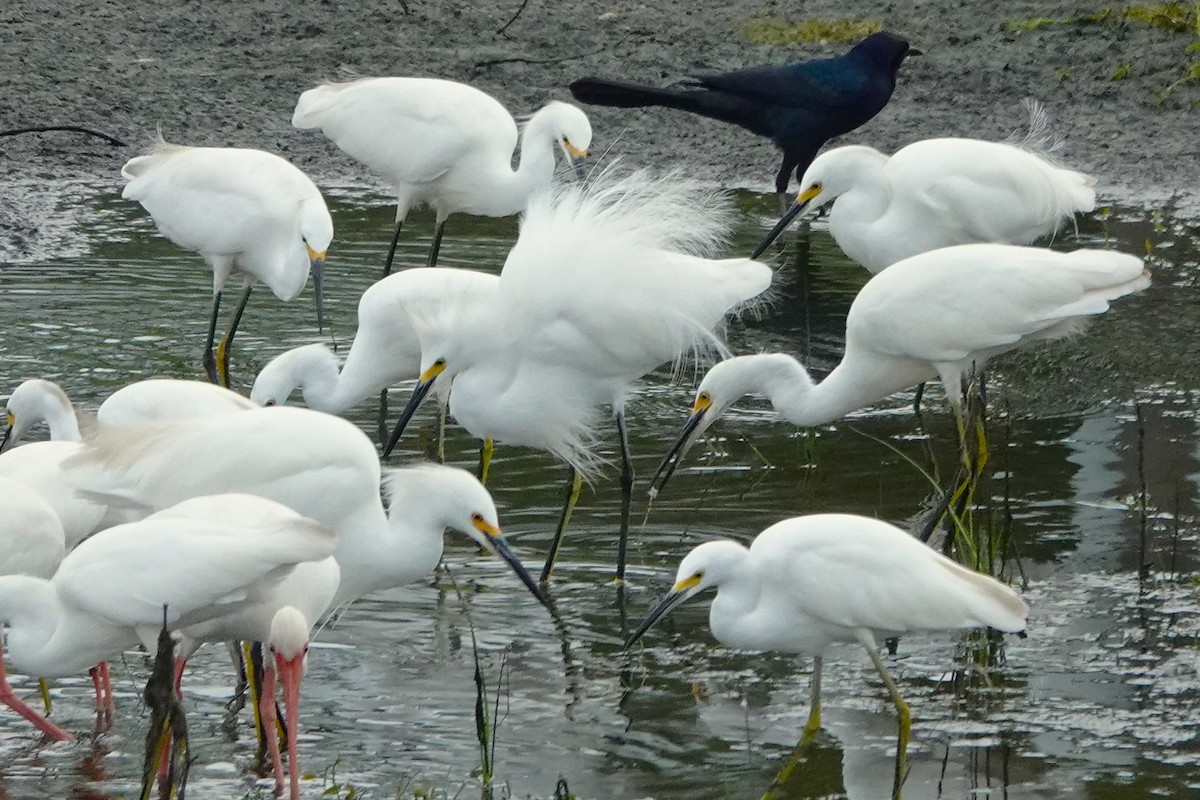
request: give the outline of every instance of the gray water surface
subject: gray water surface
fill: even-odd
[[[630,577],[623,589],[612,584],[619,496],[612,467],[584,494],[565,542],[552,590],[558,614],[549,616],[504,569],[460,540],[448,540],[449,575],[359,602],[317,637],[303,691],[300,750],[305,796],[476,796],[479,792],[471,624],[492,691],[500,680],[495,773],[499,795],[550,797],[560,776],[579,798],[757,798],[792,750],[808,715],[809,660],[729,651],[711,639],[703,598],[679,609],[628,654],[620,645],[670,583],[679,558],[713,534],[746,540],[785,516],[843,510],[909,525],[931,493],[919,470],[930,450],[946,475],[954,466],[952,421],[936,387],[926,395],[923,430],[909,409],[912,395],[898,395],[835,425],[806,432],[776,420],[762,401],[746,400],[718,424],[647,513],[644,486],[690,408],[695,374],[674,383],[666,371],[650,379],[627,409],[637,472]],[[991,376],[993,472],[977,516],[1007,530],[1016,556],[1006,567],[1032,607],[1028,639],[1010,638],[986,681],[962,666],[973,639],[953,633],[906,637],[890,665],[915,714],[906,796],[1039,798],[1182,797],[1200,791],[1200,606],[1195,593],[1198,448],[1195,414],[1200,383],[1196,231],[1165,214],[1099,213],[1053,246],[1100,245],[1151,256],[1153,288],[1123,300],[1079,337],[998,358]],[[46,249],[72,255],[0,267],[0,392],[31,376],[55,379],[84,410],[128,382],[152,376],[201,378],[200,357],[210,304],[211,275],[199,260],[159,237],[141,208],[85,185],[61,199],[62,219]],[[119,709],[112,730],[95,736],[87,676],[56,683],[54,720],[80,736],[76,743],[46,745],[12,712],[0,712],[0,798],[136,796],[146,719],[139,696],[149,669],[133,652],[115,670]],[[895,744],[895,712],[863,652],[850,647],[828,654],[824,676],[824,728],[783,796],[881,798],[890,794]],[[777,253],[776,304],[731,328],[733,351],[786,350],[824,374],[839,358],[846,310],[869,274],[847,261],[819,221]],[[233,674],[222,648],[208,647],[192,661],[185,682],[195,762],[188,797],[267,797],[271,786],[248,773],[254,738],[247,715],[225,720]],[[357,299],[379,273],[393,213],[381,195],[350,189],[330,196],[337,234],[327,267],[328,316],[343,355],[353,337]],[[539,565],[557,518],[565,469],[544,454],[498,446],[490,484],[507,534],[528,564]],[[233,352],[234,384],[246,393],[259,367],[286,348],[318,340],[311,290],[285,305],[261,288],[254,294]],[[498,271],[515,235],[515,222],[454,217],[448,227],[440,265]],[[774,210],[773,199],[741,195],[742,217],[729,253],[749,252]],[[416,213],[402,242],[401,263],[423,264],[432,220]],[[478,444],[454,428],[447,445],[450,463],[474,467]],[[374,436],[376,407],[368,401],[350,417]],[[14,676],[17,692],[32,698],[34,682]],[[600,453],[615,460],[615,437],[609,432]],[[394,411],[406,401],[408,386],[391,391]],[[399,463],[416,457],[417,439],[410,437]]]

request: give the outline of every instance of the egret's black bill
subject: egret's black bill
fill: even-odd
[[[3,438],[0,442],[0,453],[4,452],[7,445],[12,434],[13,428],[10,424],[9,426],[6,426]]]
[[[808,207],[809,203],[797,201],[788,209],[753,252],[749,258],[753,259],[758,258],[775,239],[790,225],[792,221]]]
[[[549,598],[544,591],[525,569],[521,561],[513,551],[506,540],[499,536],[495,536],[488,539],[495,554],[506,562],[510,568],[540,603],[549,610],[553,610]]]
[[[311,261],[310,266],[310,272],[313,283],[319,332],[323,335],[323,270],[325,258],[318,258]]]
[[[628,639],[624,646],[626,650],[639,640],[658,620],[684,601],[688,596],[687,591],[678,591],[672,590],[655,606],[643,622]]]
[[[656,496],[667,483],[699,434],[699,428],[709,408],[703,408],[692,413],[686,422],[679,436],[660,464],[651,483],[650,492],[652,498]]]
[[[383,458],[388,457],[400,439],[407,425],[429,392],[436,379],[436,375],[423,381],[419,381],[415,387],[408,403],[401,414],[397,424],[392,433],[383,452]]]

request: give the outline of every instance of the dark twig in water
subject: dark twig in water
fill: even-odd
[[[1144,450],[1145,430],[1143,414],[1139,403],[1135,403],[1135,412],[1137,424],[1137,471],[1139,490],[1138,500],[1139,520],[1139,554],[1138,569],[1139,583],[1143,584],[1150,574],[1150,565],[1148,559],[1148,540],[1147,509],[1148,495],[1145,474],[1145,454]],[[1139,589],[1139,594],[1144,593],[1145,588],[1142,584]]]
[[[72,132],[81,133],[103,139],[112,145],[122,147],[126,146],[125,142],[107,134],[80,126],[38,126],[0,131],[0,137],[20,135],[30,133],[59,132]]]

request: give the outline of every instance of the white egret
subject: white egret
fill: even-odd
[[[260,150],[235,148],[186,147],[160,141],[152,153],[129,160],[121,170],[128,182],[121,197],[139,202],[150,214],[162,234],[180,247],[198,252],[213,271],[213,305],[203,362],[210,381],[228,386],[229,350],[254,283],[261,280],[285,303],[297,297],[312,273],[320,326],[322,301],[322,269],[333,235],[333,223],[319,190],[306,175],[283,158]],[[243,276],[243,293],[231,322],[214,355],[213,346],[223,286],[235,272]]]
[[[371,592],[408,583],[430,573],[441,558],[446,528],[464,533],[493,554],[501,557],[542,603],[547,602],[500,533],[498,515],[491,497],[473,476],[459,469],[424,465],[391,472],[388,482],[393,500],[386,515],[380,497],[381,474],[378,454],[368,438],[354,424],[330,415],[300,408],[279,407],[136,428],[101,428],[81,455],[68,462],[64,482],[98,497],[110,495],[116,504],[128,503],[152,509],[165,508],[190,497],[228,492],[252,493],[275,500],[339,532],[336,558],[342,574],[333,607]]]
[[[22,382],[14,389],[6,403],[6,428],[4,436],[0,443],[0,454],[8,447],[17,444],[32,428],[43,422],[48,426],[50,441],[79,441],[80,434],[76,412],[69,398],[59,385],[52,381],[41,379],[31,379]]]
[[[819,155],[804,174],[798,198],[753,253],[757,258],[799,213],[833,202],[828,221],[831,235],[849,257],[875,274],[905,258],[937,248],[969,243],[992,243],[1025,245],[1054,232],[1075,214],[1095,209],[1094,177],[1058,166],[1036,152],[1014,144],[962,138],[918,140],[889,157],[870,147],[854,145],[837,148]]]
[[[713,260],[702,256],[718,248],[728,227],[728,207],[722,195],[676,173],[655,177],[642,170],[622,177],[610,169],[584,186],[566,186],[534,195],[522,219],[519,239],[507,258],[493,298],[481,297],[470,304],[443,303],[427,312],[434,324],[420,324],[423,374],[384,454],[391,450],[416,406],[435,381],[451,379],[450,412],[472,435],[547,450],[571,464],[573,486],[542,577],[547,580],[566,520],[580,490],[581,472],[596,470],[591,449],[595,407],[611,406],[620,441],[622,506],[617,575],[623,577],[632,474],[623,409],[635,381],[664,363],[679,362],[691,351],[721,347],[718,331],[726,315],[752,301],[768,288],[773,274],[768,266],[746,259]]]
[[[911,721],[909,709],[877,650],[877,639],[916,631],[988,627],[1015,634],[1025,629],[1028,606],[1013,590],[992,578],[958,565],[887,522],[849,514],[819,514],[786,519],[762,531],[748,548],[730,540],[709,541],[695,548],[681,561],[672,590],[658,603],[630,638],[627,646],[640,639],[656,621],[687,599],[711,587],[717,590],[708,621],[714,638],[734,649],[779,651],[810,656],[814,658],[811,703],[805,735],[809,739],[820,727],[820,683],[823,654],[829,645],[841,642],[862,644],[890,694],[900,717],[896,774],[896,795],[905,772],[905,757]]]
[[[420,372],[421,348],[413,317],[416,312],[427,318],[427,311],[432,305],[470,303],[472,297],[491,297],[494,293],[498,276],[471,270],[444,268],[413,268],[387,277],[373,284],[361,296],[358,306],[358,326],[345,362],[339,371],[335,355],[322,344],[307,345],[283,352],[263,367],[253,385],[249,398],[256,404],[266,406],[286,403],[294,390],[299,389],[308,408],[339,415],[366,398],[404,380],[416,378]]]
[[[1079,330],[1088,317],[1104,313],[1112,300],[1147,288],[1151,279],[1140,258],[1116,252],[1084,249],[1064,254],[1044,249],[993,244],[972,244],[938,249],[908,258],[872,277],[855,298],[847,315],[845,352],[839,365],[820,383],[814,383],[805,368],[789,355],[774,353],[734,357],[714,365],[701,381],[688,421],[652,481],[652,495],[663,487],[694,442],[738,399],[749,393],[763,393],[789,422],[805,427],[826,424],[889,395],[937,377],[960,421],[963,379],[983,369],[989,358],[1034,341],[1061,338]]]
[[[383,274],[388,275],[404,220],[411,209],[426,203],[436,212],[436,228],[427,264],[435,266],[447,216],[456,212],[495,217],[509,216],[523,210],[531,193],[550,184],[555,168],[554,148],[561,148],[567,159],[586,157],[593,133],[585,113],[571,104],[552,101],[530,117],[520,134],[511,115],[495,98],[466,84],[440,79],[401,77],[383,77],[320,85],[301,94],[291,124],[300,129],[318,128],[341,149],[382,177],[398,192],[396,227]],[[520,139],[520,163],[515,171],[511,164]]]
[[[108,529],[80,544],[65,557],[50,579],[24,575],[0,575],[0,620],[8,625],[7,651],[17,671],[53,678],[76,674],[117,655],[140,639],[153,643],[163,619],[163,605],[168,605],[167,622],[173,628],[196,624],[236,611],[272,589],[297,563],[330,557],[336,545],[336,533],[277,503],[247,494],[193,498],[135,522]]]

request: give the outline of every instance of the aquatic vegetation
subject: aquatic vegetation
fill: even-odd
[[[883,30],[882,21],[873,18],[828,20],[806,19],[794,23],[775,18],[758,18],[747,21],[744,31],[747,40],[754,44],[788,46],[800,44],[823,43],[852,44],[871,34]]]

